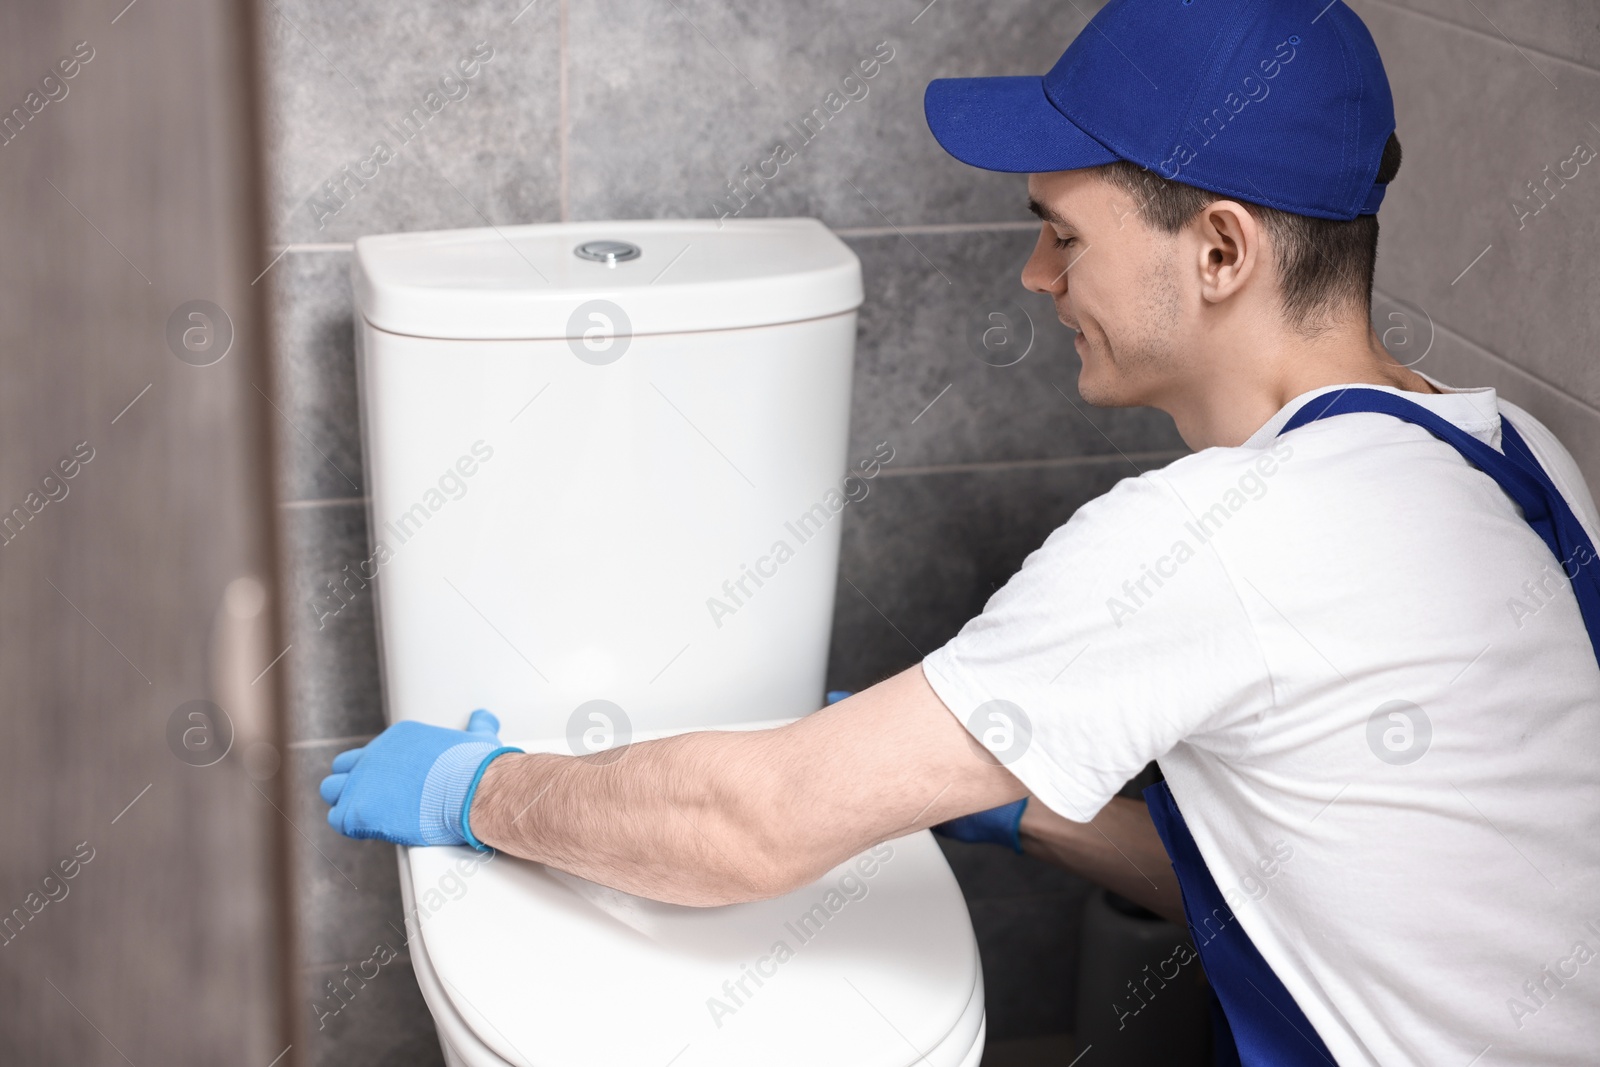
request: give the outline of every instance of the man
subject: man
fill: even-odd
[[[686,905],[717,905],[784,894],[879,841],[954,819],[967,836],[1016,837],[1166,915],[1186,915],[1244,1064],[1590,1063],[1600,1024],[1600,669],[1588,626],[1600,626],[1592,501],[1570,456],[1543,426],[1487,389],[1452,390],[1392,361],[1368,324],[1379,203],[1400,162],[1387,77],[1366,28],[1339,0],[1111,0],[1046,77],[936,80],[925,98],[930,127],[951,154],[981,168],[1028,173],[1029,202],[1043,223],[1022,282],[1051,296],[1083,362],[1078,388],[1091,404],[1152,406],[1168,413],[1195,454],[1122,483],[1057,529],[958,636],[916,666],[780,730],[695,733],[636,745],[605,760],[522,753],[499,746],[492,716],[479,712],[467,733],[404,722],[336,762],[323,790],[333,825],[351,836],[493,847],[634,893]],[[1141,803],[1112,797],[1153,758],[1167,777]]]

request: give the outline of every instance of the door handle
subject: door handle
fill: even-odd
[[[273,743],[274,671],[283,654],[273,655],[268,591],[262,582],[253,576],[241,576],[227,583],[213,621],[210,652],[212,693],[233,726],[233,744],[229,755],[239,759],[251,777],[260,780],[272,777],[281,765],[281,755]]]

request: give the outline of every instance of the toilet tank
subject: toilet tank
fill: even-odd
[[[860,265],[852,251],[815,219],[689,220],[556,224],[375,236],[358,239],[352,264],[371,555],[346,571],[374,585],[386,716],[460,727],[475,707],[496,712],[506,740],[581,753],[664,732],[754,723],[803,715],[822,705],[843,508],[861,495],[884,455],[846,456]]]

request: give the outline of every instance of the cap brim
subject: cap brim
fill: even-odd
[[[1036,173],[1101,166],[1119,158],[1060,113],[1046,97],[1040,76],[933,79],[925,91],[924,108],[929,128],[940,145],[956,159],[979,168],[1001,172]]]

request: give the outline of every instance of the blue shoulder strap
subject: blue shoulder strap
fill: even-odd
[[[1600,568],[1596,568],[1596,552],[1588,533],[1511,422],[1501,417],[1503,454],[1420,404],[1378,389],[1350,388],[1316,397],[1299,409],[1280,431],[1280,435],[1322,418],[1356,412],[1385,413],[1416,424],[1457,449],[1463,458],[1495,480],[1522,510],[1525,519],[1546,543],[1571,583],[1590,637],[1600,634]]]
[[[1241,927],[1203,859],[1165,780],[1143,790],[1149,810],[1179,882],[1188,926],[1220,1012],[1214,1011],[1214,1064],[1244,1067],[1327,1067],[1336,1063],[1310,1022]]]
[[[1165,781],[1144,790],[1149,810],[1179,880],[1189,927],[1224,1021],[1217,1028],[1217,1062],[1252,1067],[1276,1067],[1333,1064],[1333,1058],[1297,1004],[1241,928],[1206,865]],[[1280,431],[1280,435],[1320,419],[1353,412],[1385,413],[1420,426],[1455,448],[1468,461],[1496,481],[1522,511],[1526,520],[1547,544],[1571,583],[1593,646],[1600,631],[1600,575],[1591,538],[1514,426],[1502,416],[1503,454],[1419,404],[1380,389],[1351,388],[1317,397],[1300,408]]]

